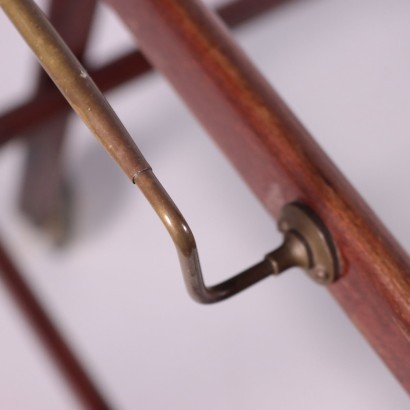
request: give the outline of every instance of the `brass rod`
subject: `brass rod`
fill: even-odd
[[[27,132],[47,121],[54,116],[58,115],[67,111],[70,107],[62,96],[55,88],[31,98],[21,105],[12,108],[0,116],[0,146],[21,135],[18,134]],[[139,50],[135,50],[121,56],[116,59],[109,62],[98,68],[91,70],[90,75],[103,92],[108,91],[125,83],[135,78],[137,78],[152,71],[152,67]],[[31,134],[26,134],[24,138],[30,138]],[[24,117],[24,121],[20,120]]]
[[[149,166],[132,139],[108,103],[85,70],[54,29],[43,13],[33,1],[25,0],[1,0],[0,3],[3,9],[37,57],[40,63],[72,107],[119,165],[131,180],[139,172],[150,167]]]
[[[183,216],[153,173],[150,166],[98,88],[78,61],[56,32],[43,13],[32,0],[0,0],[0,5],[33,51],[46,71],[75,111],[131,180],[139,187],[154,209],[168,231],[176,247],[186,286],[191,296],[200,303],[212,303],[230,297],[275,272],[272,268],[273,264],[267,259],[244,272],[215,286],[206,287],[203,280],[195,239]]]

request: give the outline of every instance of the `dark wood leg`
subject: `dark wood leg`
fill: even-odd
[[[291,0],[237,0],[221,6],[217,11],[217,13],[224,23],[230,27],[234,27],[265,13],[270,10],[286,3],[291,3]],[[292,2],[299,1],[301,0],[292,0]]]
[[[55,243],[62,243],[67,237],[69,230],[69,209],[68,183],[63,174],[62,152],[69,112],[63,112],[58,115],[48,119],[48,121],[31,130],[27,137],[27,155],[20,200],[20,208],[33,222],[49,234]],[[80,60],[84,53],[96,5],[96,0],[75,1],[55,0],[51,4],[50,19],[54,26]],[[41,71],[36,95],[40,96],[55,88],[46,74]]]
[[[86,408],[92,410],[102,410],[111,408],[81,364],[64,339],[24,279],[24,275],[20,274],[0,244],[0,278],[21,310],[30,325],[37,334],[53,360],[57,365],[70,386],[79,399]]]

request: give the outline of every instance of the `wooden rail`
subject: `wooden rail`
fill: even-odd
[[[195,0],[106,0],[119,15],[135,36],[141,49],[152,65],[167,77],[195,115],[216,141],[270,213],[276,218],[282,206],[291,201],[302,200],[317,212],[330,230],[337,244],[343,266],[342,279],[328,288],[406,389],[410,390],[410,265],[409,257],[377,218],[360,196],[338,170],[236,44],[226,27],[214,13]]]

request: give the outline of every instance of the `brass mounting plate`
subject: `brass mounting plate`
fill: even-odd
[[[339,276],[340,268],[337,251],[329,231],[319,217],[308,207],[300,203],[296,202],[284,206],[281,215],[278,225],[281,232],[294,232],[300,237],[304,239],[309,255],[310,262],[308,269],[305,270],[311,278],[320,284],[327,285],[336,281]]]

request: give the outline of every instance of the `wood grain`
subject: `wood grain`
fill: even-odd
[[[227,29],[217,16],[198,2],[190,0],[106,0],[116,11],[134,34],[142,50],[150,62],[167,77],[198,119],[216,141],[273,217],[277,217],[282,205],[298,199],[312,207],[321,217],[332,233],[337,244],[343,267],[342,278],[328,288],[407,390],[410,390],[410,264],[408,256],[349,183],[343,176],[235,43]]]

